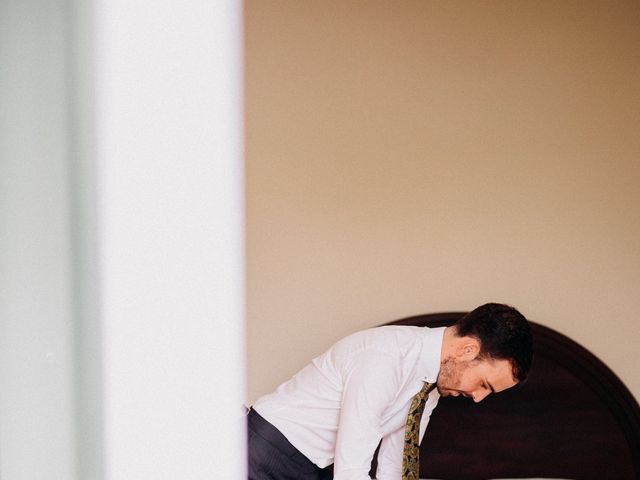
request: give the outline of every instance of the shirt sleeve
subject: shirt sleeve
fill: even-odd
[[[343,389],[340,418],[338,428],[335,451],[334,480],[370,480],[368,474],[374,452],[381,438],[381,426],[383,414],[395,397],[399,388],[399,365],[391,356],[382,352],[367,350],[353,358],[343,373]]]
[[[404,426],[383,438],[378,455],[378,463],[376,475],[376,479],[381,480],[397,480],[401,478],[402,470],[402,460],[404,444]]]

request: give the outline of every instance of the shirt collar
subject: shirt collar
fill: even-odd
[[[440,327],[434,328],[424,327],[423,345],[420,355],[420,370],[423,376],[422,380],[429,383],[436,383],[439,372],[441,361],[441,353],[444,334],[446,327]]]

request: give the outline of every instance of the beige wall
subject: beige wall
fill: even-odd
[[[530,318],[570,336],[604,360],[640,399],[638,357],[640,294],[640,5],[637,1],[299,1],[246,0],[247,97],[248,331],[249,401],[270,390],[344,334],[402,317],[427,312],[470,309],[487,301],[509,302]]]

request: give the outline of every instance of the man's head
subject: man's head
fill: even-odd
[[[442,349],[441,368],[438,380],[438,389],[443,396],[455,396],[462,395],[470,397],[479,402],[491,393],[503,391],[526,379],[531,367],[533,352],[532,334],[527,320],[514,308],[502,304],[490,303],[481,306],[472,311],[459,320],[454,326],[447,329]]]

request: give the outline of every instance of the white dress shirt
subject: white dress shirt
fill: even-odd
[[[254,405],[255,410],[278,429],[295,447],[320,468],[334,463],[334,480],[368,479],[371,461],[378,442],[382,439],[378,460],[377,478],[398,480],[401,476],[405,424],[411,399],[422,387],[424,382],[436,382],[439,370],[444,327],[438,328],[403,326],[384,326],[355,333],[339,341],[326,352],[315,359],[292,378],[278,387],[274,393],[263,396]],[[420,438],[422,439],[431,413],[440,398],[435,389],[429,395],[420,426]]]

